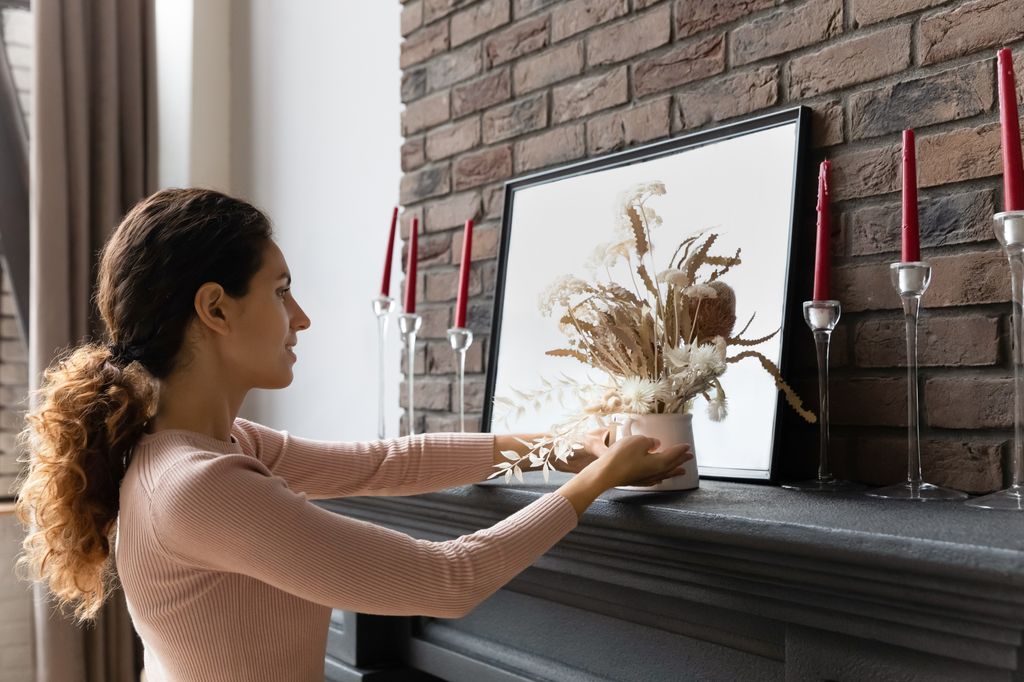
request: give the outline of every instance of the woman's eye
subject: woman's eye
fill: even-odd
[[[290,291],[290,288],[284,288],[279,291],[279,294],[283,294],[282,295]]]

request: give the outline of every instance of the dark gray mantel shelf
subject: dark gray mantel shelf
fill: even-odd
[[[879,500],[859,494],[831,495],[793,492],[770,486],[704,480],[697,491],[669,493],[607,492],[586,511],[577,528],[508,585],[460,620],[413,618],[401,658],[407,670],[426,671],[446,679],[485,680],[865,679],[978,680],[1022,680],[1022,632],[1024,628],[1024,514],[978,510],[953,502],[920,503]],[[434,540],[448,539],[492,525],[557,486],[564,476],[548,485],[508,485],[490,482],[412,497],[353,498],[319,501],[326,509]],[[583,639],[566,647],[547,628],[567,625]],[[621,638],[630,637],[626,653]]]

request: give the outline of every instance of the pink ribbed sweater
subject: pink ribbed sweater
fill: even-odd
[[[492,470],[492,434],[433,434],[371,442],[338,442],[303,439],[238,417],[233,424],[231,443],[191,431],[170,429],[142,436],[121,486],[115,562],[133,623],[144,643],[147,678],[153,682],[270,682],[323,680],[327,629],[332,608],[376,614],[459,618],[522,571],[578,524],[577,514],[568,499],[552,491],[492,527],[445,542],[422,541],[387,528],[326,511],[308,500],[359,495],[411,495],[484,480]]]

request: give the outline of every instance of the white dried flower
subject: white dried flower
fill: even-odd
[[[706,376],[718,376],[725,372],[726,366],[725,359],[715,343],[706,343],[704,344],[694,344],[690,349],[690,366],[696,373]]]
[[[675,368],[680,369],[687,367],[690,362],[690,353],[689,348],[683,346],[679,348],[666,348],[663,353],[665,359],[669,365]]]
[[[726,401],[724,397],[719,396],[708,402],[707,409],[708,416],[711,421],[719,422],[725,419],[728,413],[728,409]]]
[[[717,298],[717,291],[709,285],[705,284],[695,284],[684,289],[683,293],[688,297],[696,299],[705,298],[714,299],[712,298]]]
[[[586,282],[572,275],[563,275],[553,281],[538,297],[538,308],[544,317],[550,316],[555,306],[565,308],[569,306],[571,297],[576,294],[580,293],[588,286]]]
[[[678,287],[685,286],[688,280],[686,274],[682,270],[671,268],[662,271],[656,275],[657,282],[666,283]]]
[[[591,272],[603,267],[612,267],[621,259],[628,259],[632,245],[632,238],[603,243],[596,246],[587,260],[584,265]]]
[[[623,408],[634,414],[645,414],[651,412],[657,399],[661,398],[665,393],[664,387],[660,382],[638,377],[627,377],[620,382],[619,389]]]

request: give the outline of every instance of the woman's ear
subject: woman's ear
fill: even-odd
[[[218,333],[225,334],[230,331],[230,321],[233,310],[233,301],[226,294],[220,284],[213,282],[207,282],[200,287],[195,295],[194,304],[199,321],[208,328]]]

